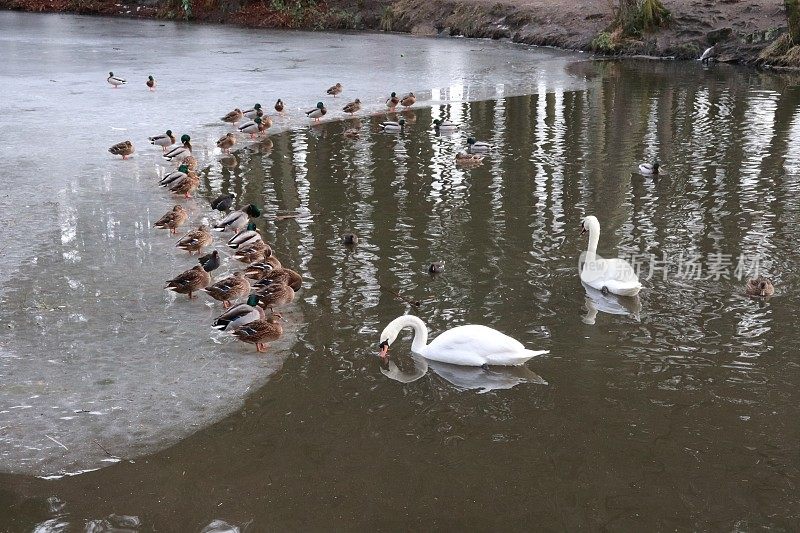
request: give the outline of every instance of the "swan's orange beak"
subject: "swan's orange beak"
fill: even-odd
[[[387,341],[383,341],[380,345],[380,351],[379,356],[384,362],[388,361],[389,357],[388,353],[389,347],[389,345]]]

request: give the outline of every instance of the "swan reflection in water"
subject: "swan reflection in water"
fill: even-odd
[[[499,366],[481,367],[456,365],[428,360],[418,354],[412,353],[411,358],[415,364],[413,370],[408,372],[401,370],[393,360],[388,360],[386,366],[381,365],[381,372],[389,378],[402,383],[411,383],[423,377],[427,372],[428,368],[460,390],[477,390],[481,393],[497,390],[510,389],[522,383],[530,383],[548,385],[544,379],[523,365],[517,366]]]
[[[638,322],[640,320],[641,302],[639,295],[631,297],[619,296],[609,293],[605,294],[601,291],[593,288],[582,282],[582,284],[586,292],[584,306],[587,313],[581,318],[585,324],[594,325],[599,311],[610,314],[619,315],[625,315],[629,316]]]

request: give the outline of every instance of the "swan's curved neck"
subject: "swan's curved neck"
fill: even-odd
[[[428,335],[427,327],[421,319],[412,315],[405,315],[395,320],[399,330],[408,327],[413,328],[414,336],[411,348],[413,352],[422,354],[427,345]]]
[[[596,256],[596,252],[599,240],[600,229],[599,224],[595,223],[591,223],[587,229],[589,233],[586,261],[593,261]]]

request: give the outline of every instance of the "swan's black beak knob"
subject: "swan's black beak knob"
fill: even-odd
[[[388,352],[389,348],[389,344],[388,341],[382,341],[379,346],[380,350],[379,356],[384,362],[388,361],[389,357]]]
[[[587,232],[586,228],[584,224],[581,225],[581,230],[580,235],[582,235],[586,233]]]

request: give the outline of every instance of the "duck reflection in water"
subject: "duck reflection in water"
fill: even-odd
[[[615,315],[625,315],[629,316],[638,322],[640,320],[641,302],[639,295],[631,297],[620,296],[609,293],[605,294],[601,291],[593,288],[582,282],[585,292],[585,296],[584,307],[587,313],[581,318],[585,324],[594,325],[598,312],[602,312]]]
[[[429,368],[435,373],[461,391],[476,390],[481,394],[489,391],[510,389],[522,383],[529,383],[547,385],[545,380],[525,366],[491,366],[480,367],[456,365],[428,360],[418,354],[412,353],[410,358],[414,366],[411,371],[405,371],[399,368],[394,360],[387,360],[381,367],[381,372],[389,378],[404,384],[411,383],[425,376]]]

